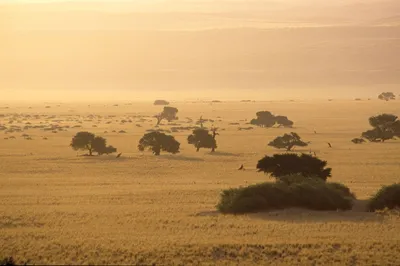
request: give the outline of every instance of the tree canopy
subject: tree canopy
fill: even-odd
[[[217,132],[213,131],[213,135],[209,133],[210,132],[206,129],[202,128],[198,128],[194,130],[192,134],[188,136],[188,143],[194,145],[199,152],[200,148],[205,148],[212,149],[212,153],[217,147],[215,136]]]
[[[369,122],[373,129],[366,131],[362,133],[362,137],[372,142],[383,142],[387,140],[392,139],[395,137],[400,137],[400,122],[397,116],[390,114],[380,114],[382,115],[373,116],[369,118]]]
[[[267,145],[280,149],[286,149],[287,151],[291,151],[294,146],[299,146],[304,147],[309,145],[305,142],[301,140],[300,136],[297,133],[293,132],[289,133],[291,134],[285,134],[276,138]]]
[[[89,156],[92,156],[94,151],[95,152],[99,155],[115,153],[118,150],[112,146],[107,146],[107,142],[104,138],[99,136],[95,136],[95,134],[88,132],[78,132],[73,138],[70,145],[74,150],[86,150],[89,152]]]
[[[392,92],[385,92],[381,93],[378,97],[378,99],[387,101],[391,100],[395,100],[396,98],[395,94]]]
[[[176,116],[178,112],[178,109],[174,107],[166,106],[165,105],[163,111],[159,114],[155,116],[157,119],[157,125],[159,125],[163,119],[165,119],[169,122],[179,119]]]
[[[316,177],[326,181],[327,178],[331,176],[331,168],[325,168],[328,162],[323,161],[316,157],[306,154],[301,154],[301,155],[290,153],[284,154],[275,154],[272,156],[266,156],[258,161],[257,168],[258,170],[271,175],[273,177],[277,178],[289,175],[300,174],[305,177]]]
[[[266,111],[261,111],[256,113],[257,118],[251,120],[250,123],[254,125],[257,125],[261,127],[272,127],[276,125],[280,127],[292,127],[294,123],[285,116],[279,116],[281,115],[276,116],[271,113],[272,112]]]
[[[143,150],[148,149],[152,151],[154,155],[160,155],[161,151],[163,151],[174,154],[179,153],[180,144],[173,136],[167,135],[163,133],[158,131],[154,131],[146,134],[140,139],[139,143],[138,148],[141,151],[145,151]]]

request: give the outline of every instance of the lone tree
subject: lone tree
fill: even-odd
[[[274,116],[271,112],[267,111],[261,111],[256,113],[257,118],[250,121],[250,124],[257,125],[261,127],[274,127],[272,126],[277,125],[280,127],[292,127],[294,123],[285,116]]]
[[[319,178],[325,181],[331,176],[331,168],[326,168],[327,162],[321,160],[317,157],[305,154],[300,155],[291,153],[284,154],[275,154],[272,156],[266,156],[257,162],[257,169],[278,179],[285,176],[299,174],[305,177],[314,177]]]
[[[157,126],[160,124],[163,119],[165,119],[169,122],[173,121],[178,119],[178,117],[176,117],[177,112],[178,114],[178,109],[173,107],[165,106],[162,112],[154,117],[158,118],[157,119]]]
[[[215,137],[217,133],[216,134],[216,130],[211,132],[214,134],[210,134],[208,130],[203,128],[198,128],[194,130],[192,134],[188,136],[188,143],[194,145],[196,148],[197,153],[201,148],[205,148],[212,149],[211,151],[214,152],[217,147]]]
[[[400,122],[397,116],[390,114],[382,114],[377,116],[373,116],[369,118],[369,122],[373,129],[366,131],[362,133],[362,137],[363,137],[371,142],[383,142],[387,140],[392,139],[395,137],[400,137]]]
[[[109,154],[116,152],[117,152],[117,149],[112,146],[107,146],[107,140],[99,136],[95,136],[93,133],[87,132],[78,132],[73,138],[70,145],[74,150],[86,150],[89,152],[89,156],[92,156],[95,151],[98,155]]]
[[[381,93],[378,97],[378,99],[387,101],[391,100],[395,100],[396,98],[395,94],[392,92],[385,92]]]
[[[146,148],[152,151],[154,155],[160,155],[160,152],[163,151],[174,154],[179,153],[180,143],[173,138],[175,137],[156,131],[145,134],[140,140],[139,142],[138,149],[143,152]]]
[[[280,149],[286,149],[287,151],[291,151],[294,146],[298,146],[303,147],[308,146],[308,143],[302,141],[300,137],[297,133],[292,132],[289,134],[285,134],[276,138],[267,145]]]
[[[164,100],[155,100],[154,103],[154,105],[169,105],[170,103],[168,101]]]

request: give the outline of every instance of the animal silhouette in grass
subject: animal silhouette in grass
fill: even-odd
[[[95,134],[88,132],[78,132],[73,138],[70,145],[74,150],[86,150],[89,152],[88,156],[92,156],[95,151],[98,155],[109,154],[117,152],[116,148],[112,146],[107,146],[107,142],[105,138],[99,136],[95,136]]]
[[[180,144],[173,136],[167,135],[163,133],[158,131],[154,131],[146,134],[141,138],[138,145],[138,149],[141,151],[148,149],[152,151],[154,155],[159,156],[162,150],[163,151],[174,154],[179,153],[180,145]]]
[[[369,122],[373,129],[366,131],[362,133],[362,137],[366,139],[371,142],[384,142],[388,140],[392,139],[396,137],[400,137],[400,120],[398,120],[398,117],[392,114],[380,114],[382,115],[373,116],[369,118]]]
[[[213,134],[210,134],[208,129],[203,128],[198,128],[194,130],[193,130],[192,134],[188,136],[187,141],[188,139],[188,143],[194,145],[196,148],[197,153],[201,148],[206,148],[211,149],[211,152],[214,152],[217,147],[217,145],[215,137],[217,133],[216,132],[216,128],[213,132]]]
[[[307,143],[303,141],[302,141],[300,136],[296,133],[294,132],[289,133],[291,134],[285,134],[276,138],[267,145],[280,149],[287,149],[285,150],[290,151],[296,146],[304,147],[309,145]]]
[[[283,176],[291,175],[300,174],[305,177],[314,177],[319,178],[325,181],[329,177],[331,176],[331,168],[326,168],[327,162],[319,159],[315,156],[304,154],[299,155],[292,153],[286,153],[284,154],[275,154],[272,156],[266,156],[257,162],[257,168],[259,172],[261,171],[268,174],[278,179]]]
[[[165,119],[169,122],[173,121],[178,119],[178,117],[176,116],[178,112],[178,109],[174,107],[166,106],[164,106],[163,111],[155,116],[155,117],[157,120],[157,127],[161,122],[161,121]]]

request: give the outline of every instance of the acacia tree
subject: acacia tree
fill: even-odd
[[[256,113],[257,118],[250,121],[251,124],[260,126],[261,127],[270,127],[274,126],[276,122],[275,117],[271,112],[267,111],[261,111]]]
[[[392,92],[385,92],[381,93],[378,97],[378,99],[387,101],[391,100],[395,100],[396,98],[395,94]]]
[[[70,145],[74,150],[86,150],[89,152],[89,156],[93,156],[93,152],[97,152],[98,155],[109,154],[113,153],[117,151],[117,149],[112,146],[107,146],[107,140],[99,136],[95,136],[95,134],[88,132],[78,132],[73,138]]]
[[[266,156],[257,162],[257,168],[260,173],[261,171],[274,177],[278,179],[285,176],[299,174],[305,177],[316,177],[326,181],[327,178],[331,176],[331,168],[325,168],[328,162],[323,161],[316,157],[306,154],[301,154],[301,155],[290,153],[284,154],[275,154],[272,156]]]
[[[158,118],[157,119],[157,126],[160,124],[163,119],[165,119],[169,122],[173,121],[178,119],[178,117],[176,117],[177,112],[178,114],[178,109],[173,107],[165,106],[162,112],[154,117]]]
[[[272,126],[277,125],[280,127],[292,127],[294,123],[294,122],[290,120],[285,116],[276,116],[271,113],[272,112],[266,111],[261,111],[256,113],[257,118],[250,121],[250,124],[257,125],[261,127],[274,127]]]
[[[294,123],[294,122],[288,119],[288,117],[284,116],[277,116],[275,117],[276,123],[276,125],[277,123],[279,127],[292,127]]]
[[[148,149],[152,151],[154,155],[159,156],[162,150],[163,151],[174,154],[179,153],[180,143],[173,138],[175,137],[156,131],[145,134],[140,140],[139,142],[138,149],[141,151],[145,151],[143,150]]]
[[[214,135],[211,135],[207,129],[202,128],[198,128],[192,131],[194,132],[190,135],[189,135],[187,139],[189,144],[195,145],[197,153],[201,148],[207,148],[212,149],[213,153],[217,147],[215,136],[216,136],[216,129],[212,131]]]
[[[387,140],[392,139],[395,137],[400,137],[400,122],[397,116],[390,114],[382,114],[377,116],[373,116],[369,118],[369,122],[373,129],[363,132],[361,136],[372,142],[383,142]]]
[[[276,138],[267,145],[280,149],[286,149],[287,151],[291,151],[294,146],[299,146],[304,147],[309,145],[305,142],[301,140],[301,137],[296,133],[292,132],[289,134],[285,134]]]

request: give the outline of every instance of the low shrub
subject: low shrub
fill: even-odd
[[[346,186],[336,183],[327,183],[317,179],[308,178],[289,183],[283,182],[269,183],[269,182],[232,189],[224,190],[221,194],[221,198],[217,208],[220,212],[237,214],[281,209],[294,207],[315,210],[347,210],[352,209],[354,196]]]
[[[11,266],[18,265],[15,262],[15,261],[13,257],[8,257],[6,258],[5,258],[1,260],[0,261],[0,265],[3,266]]]
[[[380,210],[387,208],[388,209],[400,208],[400,183],[396,183],[388,186],[383,186],[375,195],[371,197],[368,203],[367,207],[369,211],[373,211]]]

